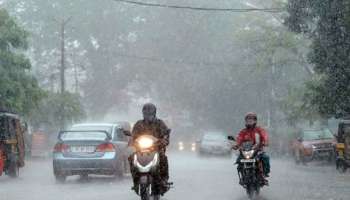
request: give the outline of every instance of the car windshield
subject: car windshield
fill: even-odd
[[[322,129],[324,130],[308,130],[303,132],[304,136],[303,137],[304,140],[317,140],[328,139],[332,139],[334,137],[331,132],[331,131],[327,129]]]
[[[226,136],[222,134],[206,134],[203,138],[203,140],[210,141],[223,141],[227,140],[227,136]]]
[[[76,125],[71,128],[71,130],[100,130],[108,132],[110,135],[112,132],[112,128],[113,128],[112,126],[100,125]]]
[[[106,140],[107,136],[106,133],[102,132],[65,132],[60,135],[60,139],[64,141],[78,141],[76,140],[82,141],[80,140],[87,141],[91,140],[94,141],[101,141]]]

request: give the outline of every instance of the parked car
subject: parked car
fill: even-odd
[[[303,130],[298,134],[297,138],[294,139],[292,143],[292,152],[294,156],[295,160],[297,164],[309,162],[313,160],[322,160],[326,159],[330,161],[334,159],[335,154],[334,147],[336,141],[333,135],[329,129],[315,129],[313,130]]]
[[[232,150],[231,152],[232,144],[227,139],[227,135],[221,132],[208,132],[203,135],[203,138],[198,141],[199,145],[199,152],[202,156],[204,154],[223,155],[231,155]]]
[[[89,174],[106,175],[112,175],[116,177],[121,177],[128,169],[127,150],[128,138],[124,135],[121,127],[116,124],[78,124],[73,126],[71,130],[59,132],[58,141],[54,148],[53,161],[54,174],[57,181],[64,182],[67,176],[76,175],[80,175],[84,177],[88,176]]]

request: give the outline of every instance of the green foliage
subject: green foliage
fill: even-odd
[[[21,51],[26,50],[27,46],[27,32],[17,25],[15,21],[8,14],[6,10],[0,8],[0,106],[9,109],[14,110],[23,114],[29,114],[37,105],[38,101],[42,98],[43,94],[42,90],[40,89],[36,80],[29,72],[31,68],[30,62]]]
[[[81,99],[79,95],[66,92],[63,95],[59,93],[46,92],[46,98],[42,99],[40,105],[36,111],[32,113],[31,117],[32,121],[31,122],[34,127],[39,127],[43,124],[49,125],[51,129],[57,130],[60,126],[62,113],[62,109],[64,106],[64,112],[66,123],[72,124],[85,118],[86,114],[83,107],[81,103]]]
[[[289,88],[288,93],[285,98],[282,99],[279,103],[283,111],[287,117],[287,121],[289,125],[294,126],[299,122],[307,120],[310,122],[313,122],[321,119],[318,109],[317,105],[313,103],[313,99],[315,99],[314,95],[315,95],[313,88],[318,87],[319,83],[320,83],[320,79],[316,77],[308,81],[307,81],[305,86],[302,86]]]
[[[300,33],[304,33],[312,39],[312,50],[309,55],[309,61],[315,66],[315,70],[322,79],[315,85],[308,85],[308,87],[313,94],[310,101],[317,106],[317,110],[325,117],[341,117],[350,113],[350,50],[350,35],[349,33],[350,29],[349,18],[350,2],[347,0],[324,0],[320,1],[306,0],[289,0],[288,10],[290,15],[286,20],[286,25],[293,31]]]

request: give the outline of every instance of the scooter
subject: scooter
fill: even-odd
[[[137,184],[138,182],[138,189],[137,193],[141,196],[141,200],[148,200],[152,199],[155,200],[159,200],[161,195],[162,195],[169,190],[172,183],[168,183],[167,185],[162,184],[160,175],[159,154],[159,140],[151,135],[141,135],[140,137],[136,138],[135,143],[136,152],[132,155],[132,163],[133,167],[136,172],[138,179]]]

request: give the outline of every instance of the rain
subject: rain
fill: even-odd
[[[74,0],[0,0],[0,200],[86,200],[116,198],[126,200],[150,200],[142,195],[142,188],[135,189],[134,182],[137,159],[144,154],[136,135],[140,122],[155,123],[154,146],[159,140],[160,146],[147,149],[147,155],[160,155],[159,174],[163,173],[164,151],[167,156],[169,165],[169,180],[165,180],[163,200],[198,199],[237,200],[251,199],[268,200],[346,200],[350,198],[350,133],[350,2],[346,0],[263,0]],[[156,105],[156,117],[148,121],[144,105]],[[252,161],[256,178],[245,178],[246,166]],[[252,139],[252,156],[245,157],[244,143]],[[163,190],[151,184],[151,199],[158,200],[156,193]],[[256,188],[250,196],[250,183]],[[269,162],[271,166],[271,172],[266,168]],[[243,167],[242,171],[237,171],[238,166]]]

